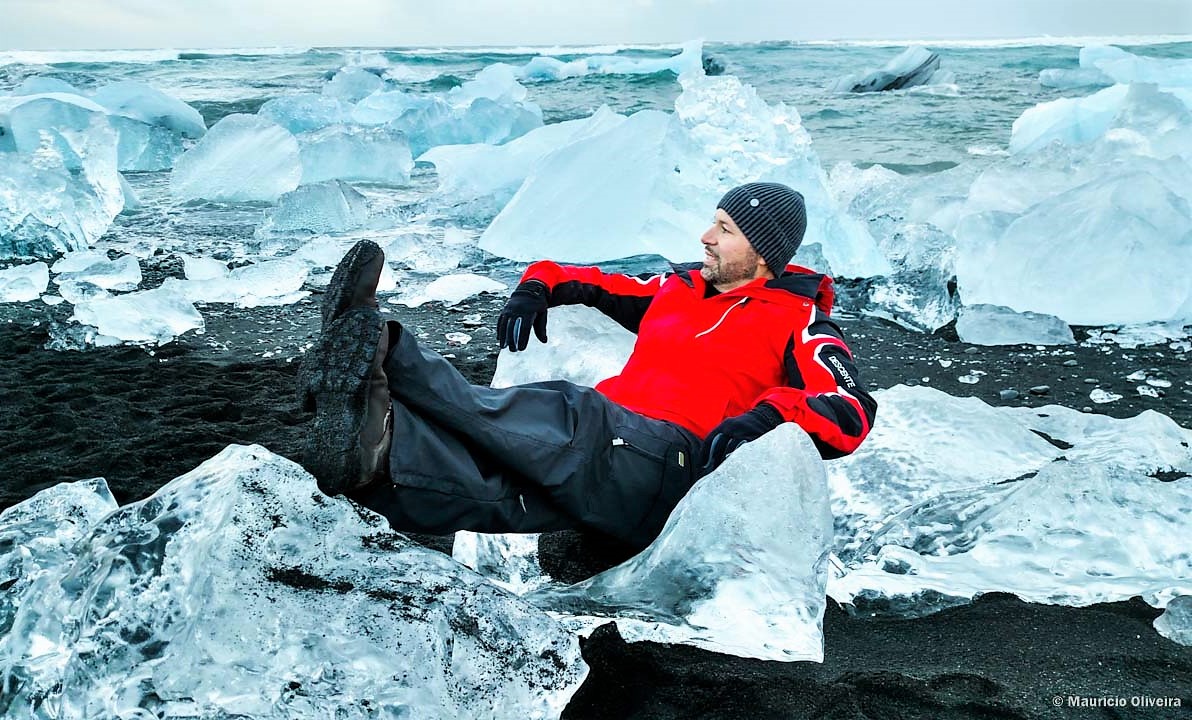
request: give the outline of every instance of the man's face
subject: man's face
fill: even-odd
[[[743,285],[756,278],[770,275],[761,258],[728,214],[722,209],[717,209],[712,226],[700,237],[705,251],[704,262],[700,272],[705,281],[723,292]]]

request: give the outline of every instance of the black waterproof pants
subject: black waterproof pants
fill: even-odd
[[[386,517],[395,530],[439,534],[463,530],[491,533],[549,531],[572,528],[597,530],[642,548],[658,534],[670,512],[696,480],[700,439],[676,424],[641,416],[612,402],[593,389],[561,380],[497,389],[469,384],[442,356],[421,347],[405,329],[382,366],[389,380],[394,420],[389,483],[377,483],[349,495],[354,500]]]

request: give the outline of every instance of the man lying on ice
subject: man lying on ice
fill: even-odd
[[[439,534],[463,530],[491,533],[552,531],[571,528],[597,531],[642,548],[658,535],[670,512],[698,478],[714,470],[734,449],[790,420],[806,430],[825,459],[855,451],[872,426],[877,404],[866,391],[838,327],[829,319],[833,298],[833,279],[789,263],[805,234],[803,195],[779,183],[751,183],[730,190],[718,203],[712,226],[703,234],[704,261],[644,279],[544,261],[531,264],[498,319],[498,343],[512,351],[526,350],[531,328],[545,342],[548,308],[572,303],[593,306],[638,336],[623,372],[590,388],[563,381],[540,382],[499,389],[469,384],[444,358],[424,348],[397,322],[383,319],[374,296],[385,257],[378,245],[362,240],[343,259],[331,279],[322,306],[323,334],[305,360],[301,374],[305,401],[317,411],[303,461],[326,495],[345,495],[386,517],[395,530]]]

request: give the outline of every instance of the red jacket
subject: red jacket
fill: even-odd
[[[839,328],[829,319],[834,295],[832,278],[792,264],[780,278],[754,281],[737,289],[705,298],[706,285],[696,266],[675,267],[676,272],[645,278],[606,273],[594,267],[563,266],[548,260],[531,264],[521,279],[541,281],[549,290],[549,305],[582,304],[597,308],[638,336],[632,353],[620,374],[600,382],[595,388],[616,403],[643,415],[676,423],[704,438],[725,418],[744,413],[764,401],[776,408],[786,421],[794,421],[809,433],[825,459],[853,452],[871,429],[877,404],[864,388]]]

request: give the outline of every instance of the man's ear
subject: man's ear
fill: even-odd
[[[763,257],[757,254],[757,268],[754,277],[765,277],[772,278],[777,277],[770,270]]]

